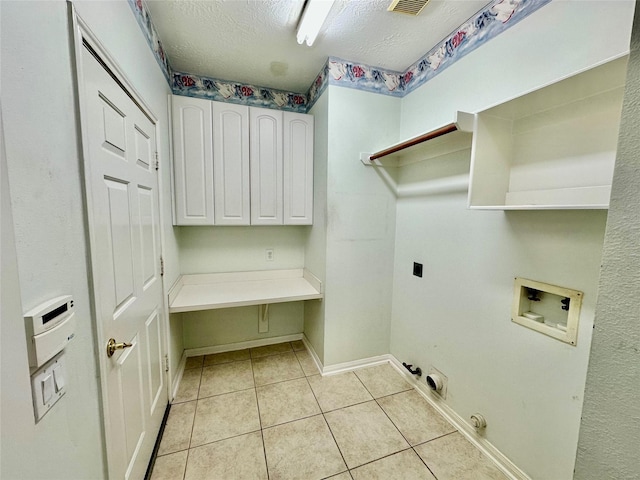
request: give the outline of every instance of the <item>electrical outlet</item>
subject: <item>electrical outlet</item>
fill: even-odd
[[[274,260],[274,249],[270,248],[265,250],[265,260],[269,262],[275,261]]]
[[[413,265],[413,275],[421,278],[423,275],[423,265],[420,263],[414,262]]]

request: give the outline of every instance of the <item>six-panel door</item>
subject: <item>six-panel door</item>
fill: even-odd
[[[110,479],[143,478],[158,434],[168,399],[163,363],[164,343],[162,322],[163,292],[160,271],[160,232],[158,176],[155,166],[155,125],[86,48],[82,50],[84,125],[87,156],[85,160],[90,239],[99,349],[105,414],[104,420]],[[129,346],[108,357],[106,347],[109,337]]]

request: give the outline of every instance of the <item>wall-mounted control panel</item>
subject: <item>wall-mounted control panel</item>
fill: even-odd
[[[42,304],[28,312],[24,315],[30,367],[37,368],[41,366],[65,348],[74,335],[74,302],[71,295],[57,297]]]
[[[579,291],[522,278],[516,278],[515,283],[512,310],[512,321],[529,328],[572,345],[576,345],[577,341],[578,326],[583,293]]]
[[[64,394],[66,391],[66,377],[65,358],[63,352],[60,352],[41,369],[31,377],[31,381],[34,410],[36,424]]]

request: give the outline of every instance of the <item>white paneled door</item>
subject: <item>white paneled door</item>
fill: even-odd
[[[168,400],[164,362],[163,294],[160,267],[160,239],[158,177],[155,160],[156,150],[155,125],[119,83],[85,45],[82,49],[82,90],[84,152],[89,155],[85,160],[87,194],[99,352],[102,381],[109,474],[110,479],[143,479]],[[109,356],[107,345],[109,339],[115,339],[116,347]]]

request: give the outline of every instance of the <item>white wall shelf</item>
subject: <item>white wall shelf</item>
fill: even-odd
[[[534,209],[607,209],[609,202],[626,74],[627,57],[625,56],[590,69],[476,114],[474,126],[469,194],[469,209],[529,210]]]
[[[236,307],[318,299],[323,299],[322,282],[306,269],[260,271],[182,275],[169,292],[169,313],[176,313]]]
[[[392,145],[375,153],[362,153],[360,158],[363,164],[370,166],[397,167],[433,158],[449,153],[469,148],[471,145],[474,115],[463,112],[457,112],[455,122],[447,124],[415,137]]]

